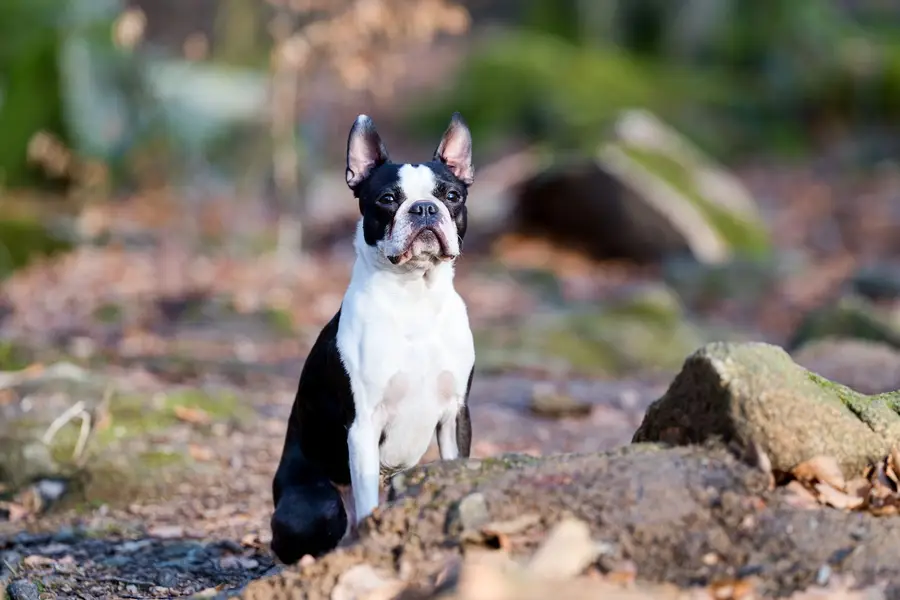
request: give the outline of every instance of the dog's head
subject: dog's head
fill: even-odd
[[[348,137],[346,179],[349,186],[358,200],[361,214],[361,240],[356,243],[359,249],[373,255],[374,260],[385,268],[400,270],[424,269],[444,261],[452,261],[459,255],[466,230],[466,201],[468,189],[474,179],[471,133],[457,112],[452,119],[430,161],[416,164],[390,162],[386,148],[369,117],[361,114],[356,120]]]

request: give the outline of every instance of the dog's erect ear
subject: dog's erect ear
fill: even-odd
[[[347,149],[347,156],[346,179],[348,186],[352,189],[356,188],[371,172],[374,168],[390,160],[387,151],[380,137],[371,118],[366,115],[359,115],[353,125],[348,138]]]
[[[456,177],[468,186],[474,182],[474,169],[472,161],[472,137],[470,131],[458,112],[452,115],[450,123],[441,140],[434,154],[434,159],[446,164]]]

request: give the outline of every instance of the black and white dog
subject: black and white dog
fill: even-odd
[[[371,119],[361,114],[354,123],[348,138],[346,180],[358,201],[361,214],[355,237],[356,262],[341,307],[317,338],[302,371],[273,488],[275,508],[271,523],[273,550],[282,562],[294,563],[307,553],[316,557],[336,547],[347,532],[379,506],[382,477],[417,464],[436,433],[441,459],[469,457],[472,430],[467,402],[473,374],[474,347],[465,304],[453,287],[454,262],[460,253],[467,222],[465,201],[474,177],[471,134],[460,116],[455,113],[430,162],[415,164],[392,163]],[[341,495],[349,484],[352,497],[345,506]]]

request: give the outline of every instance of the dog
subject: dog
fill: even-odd
[[[356,256],[351,279],[338,312],[319,334],[302,369],[281,458],[273,483],[272,550],[283,563],[292,564],[307,554],[317,557],[331,550],[379,505],[382,479],[418,463],[436,434],[441,460],[469,457],[472,433],[468,402],[476,357],[466,306],[453,286],[454,268],[467,228],[466,199],[474,177],[471,133],[461,116],[455,112],[430,162],[414,164],[392,162],[371,118],[361,114],[352,125],[347,144],[346,181],[359,203],[360,215],[354,241]]]

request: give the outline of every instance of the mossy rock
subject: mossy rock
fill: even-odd
[[[650,209],[662,213],[684,238],[693,255],[703,263],[719,263],[734,257],[767,258],[771,252],[770,236],[752,197],[740,181],[702,153],[690,141],[647,111],[628,110],[620,115],[616,125],[617,137],[602,147],[599,156],[603,168],[611,170],[624,186],[630,188]]]
[[[177,435],[172,444],[160,444],[167,430],[188,423],[203,436],[217,423],[241,423],[253,418],[252,409],[233,394],[186,388],[152,396],[132,394],[114,394],[109,397],[107,408],[95,414],[100,420],[87,445],[83,457],[76,458],[73,453],[80,431],[80,420],[76,419],[62,427],[47,445],[41,439],[53,418],[79,399],[83,399],[90,409],[100,402],[99,394],[75,396],[64,394],[62,399],[51,401],[40,394],[50,393],[51,388],[33,391],[42,406],[39,410],[6,418],[0,428],[0,482],[14,492],[40,479],[59,478],[69,481],[69,491],[59,504],[62,508],[97,503],[121,504],[140,494],[145,497],[155,497],[166,492],[170,485],[199,472],[203,466],[192,459]]]
[[[900,443],[900,391],[869,396],[828,380],[797,365],[782,348],[764,343],[733,344],[717,342],[703,347],[687,358],[681,371],[662,398],[651,405],[633,438],[634,442],[700,443],[710,439],[720,439],[747,449],[765,451],[775,470],[788,472],[799,463],[819,455],[834,456],[848,476],[857,475],[868,465],[886,456],[894,444]]]
[[[894,321],[871,303],[861,297],[847,295],[834,304],[815,309],[807,314],[786,346],[793,351],[812,341],[829,338],[858,339],[886,344],[896,349],[900,349],[900,323]]]
[[[489,327],[475,332],[478,367],[483,370],[496,370],[531,367],[573,372],[588,375],[614,376],[642,370],[677,370],[685,355],[704,342],[705,333],[689,320],[676,296],[668,288],[654,286],[637,292],[632,296],[612,301],[603,306],[577,309],[563,313],[534,316],[526,323]]]

